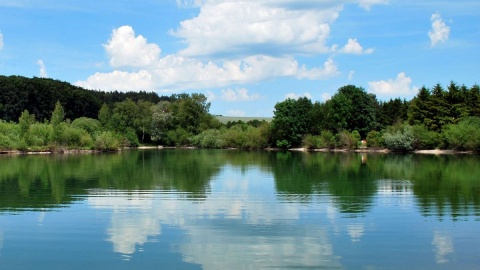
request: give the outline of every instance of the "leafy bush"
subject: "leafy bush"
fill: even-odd
[[[265,121],[262,121],[262,122],[257,128],[258,135],[260,139],[256,140],[259,145],[260,148],[264,148],[269,147],[269,145],[271,137],[271,128],[269,123]]]
[[[126,128],[124,132],[122,133],[123,137],[122,146],[129,147],[137,147],[140,145],[137,134],[133,128]]]
[[[26,151],[28,150],[28,146],[24,139],[22,139],[18,141],[15,144],[15,149],[17,149],[19,151]]]
[[[102,125],[99,120],[94,119],[85,117],[81,117],[76,119],[71,123],[71,126],[76,128],[83,129],[93,136],[96,133],[101,131]]]
[[[360,142],[361,141],[361,137],[359,132],[357,130],[353,130],[351,133],[353,137],[358,141],[356,142]]]
[[[214,129],[210,129],[204,131],[198,135],[193,137],[192,140],[192,144],[198,147],[205,148],[223,148],[225,144],[225,141],[223,140],[223,136],[220,130]]]
[[[304,138],[303,143],[303,147],[307,148],[308,149],[317,149],[326,148],[331,149],[335,148],[336,144],[336,138],[334,134],[333,136],[333,133],[329,131],[322,131],[320,135],[316,136],[312,135],[308,135]]]
[[[242,148],[245,143],[246,139],[242,124],[238,124],[233,126],[232,126],[224,132],[224,136],[225,146],[227,147],[238,148]]]
[[[444,130],[443,134],[447,143],[450,148],[457,150],[480,151],[480,117],[468,117],[462,121],[457,124],[451,124],[446,126]]]
[[[330,131],[322,131],[320,135],[320,140],[321,138],[320,144],[321,142],[320,148],[326,147],[325,148],[331,149],[335,148],[336,142],[335,135]]]
[[[342,131],[336,135],[336,145],[338,148],[345,149],[356,149],[358,146],[358,142],[356,137],[351,133],[345,130],[343,131]]]
[[[262,127],[258,127],[258,128],[252,126],[248,126],[246,130],[244,132],[245,141],[243,145],[242,146],[243,149],[262,149],[268,146],[268,137],[266,137],[264,133],[265,131]]]
[[[81,144],[79,146],[84,148],[87,149],[93,149],[94,147],[94,141],[91,135],[87,133],[81,135],[79,143]]]
[[[7,136],[3,134],[0,134],[0,150],[11,150],[15,149],[15,142],[13,141]]]
[[[46,146],[52,139],[52,133],[53,131],[51,125],[50,125],[43,123],[35,123],[30,126],[30,127],[27,134],[25,135],[26,143],[31,146]]]
[[[87,132],[82,129],[79,129],[72,127],[69,125],[64,125],[63,130],[63,131],[60,135],[60,141],[62,145],[67,146],[79,146],[80,144],[80,137],[82,136],[82,132],[85,133]]]
[[[276,142],[277,147],[283,149],[287,149],[291,147],[291,146],[290,142],[284,139],[285,140],[277,140],[277,144]]]
[[[92,136],[85,130],[81,128],[77,128],[70,125],[66,125],[63,129],[63,133],[61,135],[61,139],[62,145],[67,146],[71,148],[84,148],[88,149],[93,148],[94,144],[94,142]]]
[[[438,132],[428,130],[424,125],[416,125],[412,127],[414,136],[413,148],[416,149],[435,149],[441,146],[442,142],[442,138],[441,134],[437,133]]]
[[[94,144],[95,144],[94,148],[97,150],[104,151],[117,151],[120,146],[120,142],[115,134],[109,131],[105,131],[100,133],[96,136]]]
[[[19,126],[13,123],[8,123],[1,120],[0,121],[0,149],[3,150],[11,150],[15,149],[20,137],[19,132]]]
[[[268,123],[262,123],[257,127],[245,124],[240,123],[232,126],[228,129],[224,129],[222,133],[222,138],[224,147],[228,147],[244,149],[262,149],[268,147],[269,131],[269,127]]]
[[[190,138],[192,137],[190,133],[184,129],[182,128],[178,128],[174,130],[169,130],[166,134],[166,143],[169,145],[182,146],[186,146],[190,144]]]
[[[412,151],[413,147],[414,140],[413,129],[410,125],[405,124],[400,126],[394,127],[395,131],[386,132],[383,136],[384,141],[386,146],[389,150],[401,152],[408,151]]]
[[[385,142],[383,138],[383,134],[380,132],[373,130],[375,131],[370,131],[367,135],[366,142],[367,140],[367,147],[374,148],[381,148],[385,147]]]
[[[321,140],[319,136],[310,135],[310,134],[306,136],[305,137],[302,144],[304,148],[309,149],[320,148],[318,147],[320,144],[320,140]]]

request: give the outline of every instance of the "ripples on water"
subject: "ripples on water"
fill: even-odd
[[[0,265],[6,269],[115,269],[299,269],[477,269],[480,265],[479,186],[478,157],[367,156],[349,154],[251,153],[224,151],[136,151],[110,155],[43,157],[1,157],[0,182]]]

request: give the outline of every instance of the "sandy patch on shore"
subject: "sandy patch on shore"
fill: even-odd
[[[436,155],[449,154],[466,153],[468,152],[459,152],[452,150],[445,150],[435,149],[433,150],[420,150],[414,151],[414,153],[419,154],[431,154]]]

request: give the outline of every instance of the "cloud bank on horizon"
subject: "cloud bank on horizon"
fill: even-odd
[[[95,20],[83,30],[73,31],[69,24],[52,29],[53,34],[26,35],[23,39],[32,38],[38,42],[32,53],[37,60],[30,60],[37,64],[37,73],[41,77],[53,76],[58,80],[67,75],[72,83],[85,88],[107,91],[153,91],[163,94],[178,92],[200,92],[208,96],[215,114],[272,116],[274,104],[286,98],[297,98],[302,96],[321,101],[328,100],[342,85],[351,84],[361,86],[381,99],[401,97],[409,99],[415,95],[420,85],[427,85],[454,80],[460,83],[476,83],[473,72],[466,72],[480,57],[470,54],[478,48],[478,31],[470,24],[480,17],[480,5],[474,1],[461,1],[462,3],[438,3],[429,0],[420,4],[414,1],[364,0],[323,1],[311,0],[260,0],[252,1],[227,0],[178,0],[161,4],[148,0],[142,1],[133,7],[121,2],[108,7],[100,2],[98,14],[89,9],[94,5],[92,1],[70,6],[54,7],[52,0],[41,0],[45,7],[39,8],[28,0],[12,7],[11,2],[0,0],[0,8],[17,15],[17,20],[28,21],[28,7],[47,13],[79,15],[79,25],[92,16],[101,16],[102,8],[124,18],[119,20],[104,18],[104,25],[95,31],[95,43],[79,39],[70,49],[65,49],[67,42],[59,33],[69,33],[89,39]],[[6,21],[0,20],[0,68],[4,68],[16,57],[13,43],[21,29],[7,27]],[[69,55],[79,56],[73,66],[79,70],[78,74],[61,67],[63,59]],[[470,52],[468,59],[454,77],[444,77],[452,74],[451,65]],[[13,67],[1,73],[21,74],[26,73],[19,65]],[[154,13],[164,9],[162,24],[158,24],[161,16]],[[49,23],[61,23],[53,17]],[[8,38],[10,44],[4,44],[4,36]],[[84,61],[83,54],[90,58]]]

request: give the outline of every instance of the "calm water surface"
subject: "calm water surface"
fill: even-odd
[[[480,158],[476,156],[438,156],[325,153],[276,153],[196,150],[144,150],[101,155],[0,156],[0,269],[330,269],[480,269]]]

